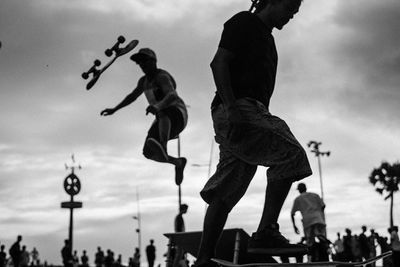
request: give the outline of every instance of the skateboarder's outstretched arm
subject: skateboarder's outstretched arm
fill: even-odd
[[[113,108],[107,108],[102,111],[101,111],[100,115],[102,116],[106,116],[111,115],[120,109],[134,102],[143,92],[143,86],[141,86],[141,82],[139,80],[138,86],[129,94],[116,106]]]

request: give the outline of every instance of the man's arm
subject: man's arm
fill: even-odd
[[[298,199],[297,197],[294,201],[291,211],[291,219],[294,230],[296,234],[300,234],[300,232],[296,225],[295,220],[295,213],[299,210],[298,207],[299,203],[298,205]]]
[[[120,109],[130,104],[136,100],[143,92],[143,88],[139,83],[137,87],[121,101],[118,105],[113,108],[108,108],[101,111],[100,115],[104,116],[108,116],[113,114]]]
[[[213,73],[214,81],[216,85],[217,91],[224,105],[229,120],[231,124],[231,132],[229,138],[233,141],[237,140],[241,138],[242,134],[241,128],[239,124],[242,123],[243,119],[241,114],[235,103],[236,99],[233,92],[231,81],[231,75],[229,67],[231,62],[234,58],[234,54],[228,50],[223,48],[219,47],[210,65]]]
[[[291,218],[294,230],[296,234],[300,234],[300,232],[296,225],[295,220],[295,214],[293,213],[291,213]]]
[[[165,96],[162,100],[157,103],[153,105],[148,106],[146,110],[146,114],[151,113],[155,114],[159,111],[166,108],[172,104],[178,97],[173,84],[171,80],[171,78],[164,74],[160,75],[159,74],[157,78],[156,79],[156,83],[160,86],[162,91],[165,95]]]

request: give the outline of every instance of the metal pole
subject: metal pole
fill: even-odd
[[[182,201],[182,195],[181,186],[179,183],[178,188],[178,210],[179,212]],[[180,136],[178,136],[178,158],[180,158],[180,157],[181,152],[180,154],[181,147]]]
[[[320,155],[319,152],[317,157],[318,159],[319,174],[320,180],[321,199],[324,200],[323,182],[322,177],[322,171],[321,164]]]
[[[140,210],[139,197],[139,193],[138,188],[136,188],[137,190],[137,212],[138,216],[137,214],[138,226],[138,243],[140,255],[142,255],[141,252],[141,217]]]
[[[69,231],[69,235],[70,251],[70,256],[74,255],[73,254],[73,209],[71,206],[70,210],[70,214]],[[73,197],[71,194],[71,204],[73,201]]]

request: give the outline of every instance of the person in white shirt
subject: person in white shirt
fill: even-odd
[[[312,260],[321,260],[326,259],[327,254],[321,255],[321,253],[325,253],[325,251],[321,252],[318,248],[319,253],[315,256],[316,251],[315,238],[319,238],[321,245],[327,241],[326,236],[326,227],[324,209],[325,209],[325,205],[322,199],[316,193],[308,192],[305,183],[299,183],[297,188],[300,194],[294,201],[291,212],[291,217],[295,233],[300,234],[300,232],[296,225],[295,220],[295,215],[298,210],[301,213],[304,232],[307,244],[311,250]]]

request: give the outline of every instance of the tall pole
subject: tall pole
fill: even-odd
[[[81,165],[77,166],[71,165],[73,166],[68,166],[66,163],[65,166],[66,170],[71,170],[71,173],[65,178],[64,183],[64,188],[66,192],[66,193],[70,195],[70,201],[68,202],[62,202],[61,204],[61,208],[67,208],[70,210],[69,229],[68,237],[70,249],[70,255],[72,255],[73,251],[73,210],[76,208],[82,208],[82,202],[75,202],[74,200],[74,196],[78,194],[80,192],[81,188],[81,184],[79,179],[74,172],[76,168],[81,169]],[[73,164],[75,164],[75,162],[74,155],[71,156]]]
[[[320,185],[321,195],[322,201],[324,198],[324,193],[323,186],[322,177],[322,173],[321,164],[320,155],[317,156],[318,160],[319,175],[320,181]]]
[[[138,229],[137,227],[136,231],[138,235],[138,246],[140,254],[141,254],[141,217],[140,210],[139,197],[139,193],[138,188],[136,188],[137,206],[137,215],[132,217],[135,221],[136,219],[138,224]]]
[[[180,207],[182,203],[182,197],[181,184],[179,184],[178,187],[178,212],[180,209]],[[178,136],[178,158],[180,158],[181,147],[180,136]]]
[[[70,250],[70,255],[73,255],[73,208],[70,208],[70,214],[69,231],[69,242],[70,248],[71,252]],[[71,203],[75,202],[73,201],[73,197],[71,194]]]
[[[324,197],[323,185],[322,174],[321,161],[320,157],[323,156],[327,156],[329,157],[331,152],[329,151],[321,152],[319,148],[322,143],[320,142],[314,141],[310,141],[307,146],[312,148],[311,152],[313,152],[317,158],[318,162],[319,175],[320,181],[321,198],[323,201]]]

